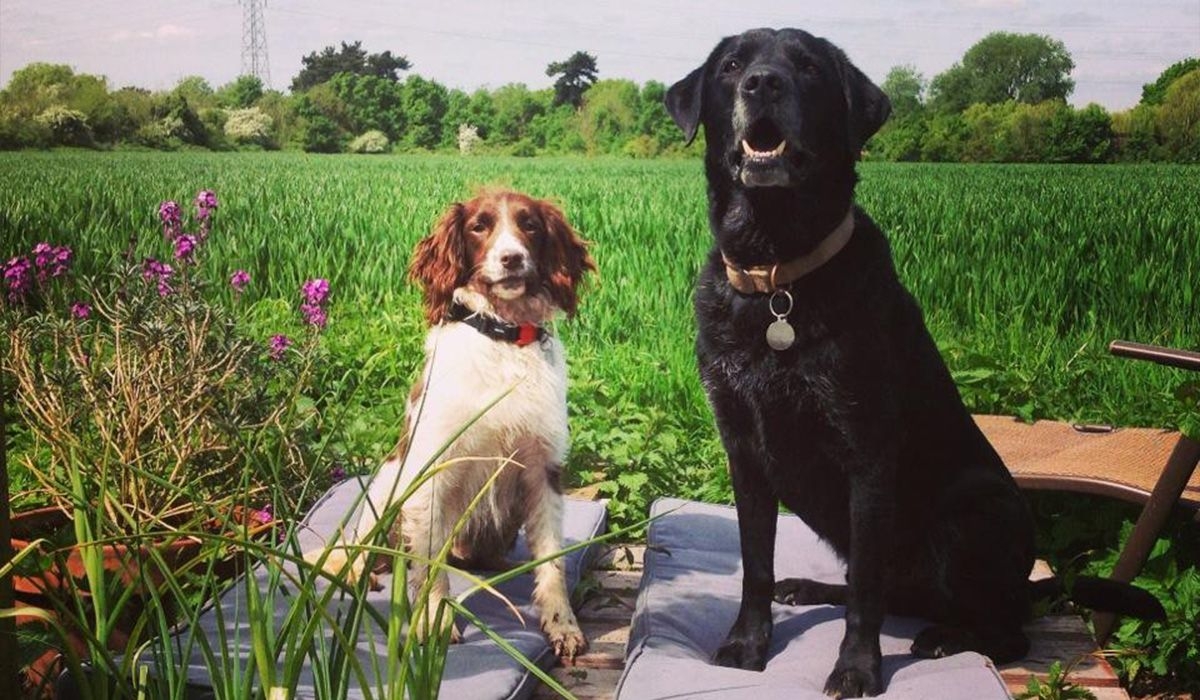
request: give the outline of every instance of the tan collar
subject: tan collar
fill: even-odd
[[[727,278],[735,290],[744,294],[769,293],[785,288],[790,284],[820,267],[834,257],[848,243],[854,228],[853,208],[851,209],[837,227],[810,253],[783,263],[747,268],[739,267],[722,252],[722,257],[726,267]]]

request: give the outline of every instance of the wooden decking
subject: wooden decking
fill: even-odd
[[[608,700],[613,698],[624,665],[624,655],[640,577],[644,546],[619,547],[603,557],[584,585],[584,600],[579,611],[581,624],[591,643],[588,653],[578,658],[574,667],[557,666],[551,674],[580,700]],[[1024,661],[1000,667],[1000,673],[1012,694],[1023,691],[1032,674],[1045,679],[1049,666],[1057,660],[1065,666],[1074,663],[1070,680],[1091,690],[1098,700],[1129,700],[1111,666],[1099,655],[1089,629],[1079,617],[1071,615],[1043,617],[1026,627],[1034,645]],[[544,685],[536,691],[534,697],[543,700],[559,697]]]

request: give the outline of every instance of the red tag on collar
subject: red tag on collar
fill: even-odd
[[[522,347],[530,344],[537,340],[538,331],[538,327],[533,324],[526,323],[518,326],[518,335],[515,345]]]

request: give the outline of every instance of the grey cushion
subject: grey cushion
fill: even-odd
[[[823,699],[823,685],[834,664],[844,629],[842,606],[774,606],[774,629],[766,669],[760,673],[714,666],[709,661],[734,621],[740,601],[741,566],[736,514],[734,508],[664,498],[653,505],[652,515],[661,516],[650,524],[644,571],[628,645],[626,667],[618,687],[619,700],[708,697],[726,699]],[[987,658],[971,652],[937,660],[918,660],[908,653],[912,638],[926,624],[916,620],[888,616],[881,639],[886,698],[953,699],[1008,699],[1005,685]],[[835,583],[844,582],[844,569],[838,558],[794,515],[779,516],[775,567],[777,577],[804,577]]]
[[[459,620],[463,641],[449,648],[441,689],[441,697],[471,699],[512,698],[528,697],[539,681],[479,629]],[[520,610],[524,624],[498,599],[481,591],[468,599],[466,606],[543,669],[552,666],[555,659],[542,633],[531,603],[532,575],[527,573],[497,587]],[[224,594],[216,606],[199,619],[198,627],[214,645],[223,637],[230,657],[236,657],[243,671],[252,662],[248,621],[245,609],[246,583],[243,579]],[[358,516],[345,517],[359,499],[363,486],[357,479],[350,479],[332,487],[311,510],[299,537],[304,552],[323,545],[343,522],[349,534]],[[603,532],[607,520],[604,503],[567,499],[564,510],[564,546],[591,539]],[[356,654],[369,676],[386,661],[386,634],[368,619],[358,636]],[[565,556],[568,585],[573,589],[593,549],[589,547]],[[306,658],[295,698],[324,697]],[[368,594],[370,604],[385,614],[389,610],[392,578],[390,574],[380,577],[384,590]],[[192,653],[188,677],[199,686],[210,686],[214,682],[199,655]],[[277,630],[288,609],[290,599],[277,593],[275,622]],[[267,589],[268,568],[259,565],[251,574],[260,591]],[[351,608],[346,595],[336,593],[328,609],[332,612]],[[522,535],[509,559],[528,560],[530,556]],[[459,594],[469,586],[466,580],[452,575],[452,591]],[[327,645],[334,639],[327,622],[321,635]],[[348,697],[364,697],[354,680]],[[380,697],[380,692],[371,682],[371,697]],[[190,632],[184,631],[176,637],[184,643]]]

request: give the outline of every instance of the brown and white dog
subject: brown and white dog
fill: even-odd
[[[562,549],[561,467],[568,451],[565,355],[561,342],[544,328],[558,313],[576,314],[578,285],[586,272],[596,270],[585,243],[553,205],[513,191],[486,191],[466,203],[454,203],[429,235],[419,242],[410,265],[410,277],[421,285],[429,328],[424,369],[409,398],[404,436],[371,482],[354,537],[355,543],[371,542],[380,515],[408,489],[427,463],[442,465],[400,505],[400,534],[404,545],[416,561],[429,561],[446,545],[455,526],[498,469],[502,471],[469,516],[452,545],[453,559],[469,568],[508,569],[505,558],[523,524],[534,559],[547,557]],[[560,558],[535,567],[533,600],[543,630],[558,655],[571,660],[588,646],[570,604]],[[363,557],[351,554],[348,571],[345,550],[335,548],[323,568],[353,580],[363,575]],[[440,601],[449,593],[448,576],[441,570],[432,583],[423,629],[432,624]],[[414,592],[426,582],[427,567],[416,565],[408,580]],[[470,424],[440,455],[445,442]]]

